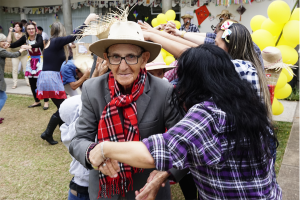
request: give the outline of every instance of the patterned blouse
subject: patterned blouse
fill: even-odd
[[[143,139],[143,143],[145,144],[155,161],[156,169],[166,171],[173,167],[180,169],[189,168],[192,174],[201,199],[213,200],[218,199],[226,200],[227,199],[261,199],[276,200],[281,199],[282,193],[281,189],[276,181],[275,172],[273,165],[272,159],[265,158],[265,162],[269,163],[268,170],[265,174],[256,167],[256,163],[251,163],[256,175],[253,181],[246,181],[241,178],[243,174],[249,174],[249,161],[243,161],[241,169],[237,168],[241,162],[233,157],[229,157],[228,161],[223,162],[223,156],[228,144],[222,135],[228,125],[226,122],[226,113],[216,106],[213,101],[206,101],[195,105],[190,109],[183,119],[165,133],[154,135],[148,138]]]

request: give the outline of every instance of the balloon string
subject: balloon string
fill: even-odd
[[[283,29],[282,29],[280,34],[275,44],[276,47],[279,42],[280,38],[281,38],[283,33]],[[296,1],[293,8],[291,12],[291,14],[290,18],[291,18],[293,12],[297,5],[298,1]],[[289,20],[290,20],[291,19],[289,19]]]

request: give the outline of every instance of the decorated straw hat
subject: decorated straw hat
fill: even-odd
[[[148,61],[148,63],[153,61],[158,55],[159,54],[161,49],[161,45],[156,43],[150,42],[145,41],[144,38],[141,28],[137,23],[130,21],[118,21],[113,24],[110,28],[109,34],[107,39],[103,39],[94,43],[90,45],[89,50],[98,56],[104,59],[103,53],[105,53],[107,49],[111,46],[115,44],[130,44],[138,46],[144,49],[145,51],[150,52],[150,57]]]
[[[84,73],[92,68],[93,63],[94,61],[92,56],[90,55],[80,55],[76,57],[75,57],[74,61],[74,65],[83,73]]]
[[[164,73],[169,70],[176,67],[177,66],[166,65],[166,63],[164,61],[163,57],[161,53],[159,53],[159,55],[151,62],[146,64],[146,70],[149,71],[159,69],[164,69]]]
[[[186,14],[180,17],[183,19],[188,18],[192,19],[193,17],[193,16],[189,14]]]
[[[222,10],[221,14],[219,14],[215,17],[217,18],[222,17],[222,16],[227,18],[234,17],[228,10]]]
[[[278,48],[274,47],[267,47],[262,51],[262,55],[264,67],[266,70],[275,69],[275,70],[279,70],[283,68],[285,68],[289,66],[293,66],[291,64],[287,64],[283,63],[281,52]]]

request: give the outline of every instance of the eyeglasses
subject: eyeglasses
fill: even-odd
[[[111,65],[118,65],[122,62],[123,58],[128,65],[133,65],[138,63],[138,58],[140,58],[144,52],[141,53],[141,54],[137,56],[135,55],[128,55],[124,57],[123,57],[116,55],[111,56],[107,56]]]

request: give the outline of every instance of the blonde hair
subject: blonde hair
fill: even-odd
[[[0,33],[0,42],[6,41],[6,36],[4,34]]]
[[[66,31],[64,26],[59,22],[54,22],[51,26],[51,33],[50,42],[52,38],[62,37],[66,36]],[[68,62],[69,52],[68,44],[64,46],[64,50],[66,58],[66,63]]]

